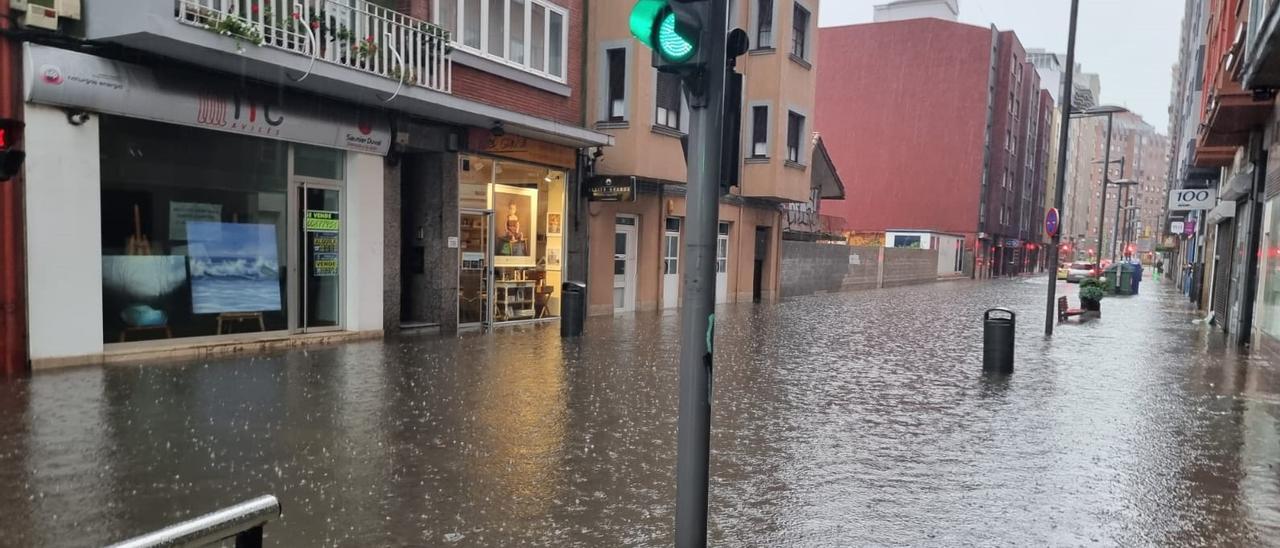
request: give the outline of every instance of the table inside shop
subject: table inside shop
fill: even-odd
[[[496,302],[496,319],[500,321],[522,319],[531,319],[535,317],[535,308],[537,281],[533,280],[496,280],[495,284]]]

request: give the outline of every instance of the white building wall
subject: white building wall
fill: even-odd
[[[345,301],[345,329],[349,331],[381,331],[383,327],[383,271],[384,261],[383,229],[384,219],[383,188],[383,159],[377,155],[349,152],[347,156],[346,180],[345,249],[346,257],[344,271],[346,278]]]
[[[103,351],[101,214],[98,118],[94,116],[80,126],[71,125],[62,109],[26,103],[25,108],[25,146],[28,156],[25,163],[26,252],[29,341],[30,357],[38,368],[42,361],[97,355]]]
[[[874,22],[897,21],[924,18],[936,18],[951,21],[958,21],[959,9],[958,0],[900,0],[886,4],[874,6]]]

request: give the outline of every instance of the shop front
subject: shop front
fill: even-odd
[[[26,112],[29,125],[28,211],[28,241],[30,350],[34,366],[90,362],[122,356],[326,336],[381,333],[382,169],[390,141],[389,126],[354,107],[265,87],[243,86],[200,75],[165,72],[54,48],[28,46]]]
[[[576,150],[517,136],[495,136],[484,130],[472,130],[470,152],[458,155],[459,207],[459,228],[456,242],[461,255],[458,275],[458,326],[463,327],[482,327],[497,324],[557,319],[561,314],[562,286],[565,278],[567,250],[572,243],[567,203],[570,173],[576,157]]]

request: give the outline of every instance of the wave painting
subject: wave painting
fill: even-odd
[[[192,221],[187,223],[193,311],[198,314],[277,311],[281,309],[280,279],[275,225],[201,222]]]

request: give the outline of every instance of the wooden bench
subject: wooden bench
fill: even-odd
[[[1082,309],[1073,309],[1069,308],[1068,298],[1064,296],[1059,298],[1057,302],[1058,320],[1060,322],[1067,322],[1071,317],[1082,316],[1086,311]]]

